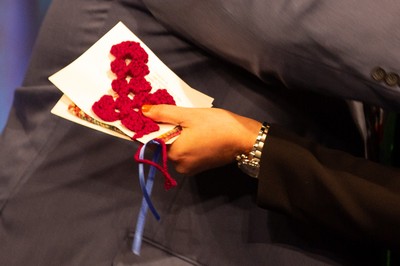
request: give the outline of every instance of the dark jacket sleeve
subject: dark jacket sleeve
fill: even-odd
[[[325,148],[313,143],[292,135],[275,125],[271,129],[264,148],[258,189],[258,204],[262,207],[285,213],[303,222],[328,229],[357,240],[372,242],[389,246],[400,247],[400,169],[385,166],[361,158],[357,158],[343,152]]]

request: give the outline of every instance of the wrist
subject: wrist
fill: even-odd
[[[242,135],[241,148],[237,150],[237,154],[249,154],[252,150],[256,140],[263,125],[264,124],[258,121],[252,121],[252,123],[250,123],[246,124],[246,131],[241,133]]]
[[[258,135],[253,139],[253,143],[250,151],[236,156],[236,159],[238,163],[238,167],[244,172],[250,176],[257,178],[259,173],[260,163],[261,157],[266,139],[268,134],[268,131],[270,126],[268,123],[264,122],[258,132]]]

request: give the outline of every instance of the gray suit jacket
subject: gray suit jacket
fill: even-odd
[[[323,94],[353,99],[395,110],[400,111],[400,31],[398,25],[398,14],[400,10],[400,4],[390,0],[361,2],[353,0],[327,1],[312,0],[306,1],[259,1],[255,0],[245,1],[221,1],[217,0],[195,1],[180,1],[144,0],[151,12],[168,27],[202,47],[223,58],[246,69],[266,82],[275,76],[289,88],[310,90]]]
[[[62,94],[46,78],[75,59],[121,20],[150,47],[163,62],[193,87],[215,98],[215,105],[255,119],[276,122],[297,133],[319,143],[357,155],[363,155],[363,142],[344,97],[355,96],[388,107],[395,107],[394,98],[389,98],[389,92],[397,90],[368,80],[370,70],[376,62],[366,67],[364,79],[350,78],[358,76],[355,64],[341,64],[336,76],[322,67],[335,63],[334,56],[346,57],[334,49],[328,53],[322,37],[313,44],[321,44],[317,52],[298,40],[305,39],[304,33],[294,30],[301,14],[320,13],[321,3],[303,13],[290,7],[290,3],[285,2],[286,18],[280,16],[285,13],[275,8],[262,7],[266,1],[256,3],[224,1],[213,3],[207,2],[122,0],[118,1],[78,0],[53,0],[37,41],[23,86],[17,89],[9,119],[0,140],[0,265],[228,265],[375,265],[381,262],[382,248],[348,241],[347,237],[298,222],[290,217],[257,206],[257,182],[239,172],[234,164],[189,178],[178,175],[170,169],[180,186],[166,193],[159,175],[153,191],[153,201],[162,216],[160,224],[150,217],[146,225],[142,257],[131,254],[130,249],[134,227],[142,196],[137,179],[137,166],[131,161],[138,143],[123,141],[69,122],[50,114],[51,109]],[[271,25],[274,18],[296,33],[296,39],[290,38],[275,27],[263,28],[267,18]],[[379,61],[386,71],[394,71],[397,65]],[[351,65],[352,71],[347,72],[341,67]],[[311,69],[318,70],[318,78],[310,73]],[[293,46],[298,48],[295,54],[290,54]],[[297,14],[293,21],[290,12]],[[306,58],[314,58],[305,65]],[[342,97],[330,97],[331,93]],[[270,78],[275,75],[280,81]]]

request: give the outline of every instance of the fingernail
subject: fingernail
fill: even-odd
[[[143,113],[144,112],[145,114],[145,112],[149,112],[152,107],[152,105],[143,105],[141,109]]]

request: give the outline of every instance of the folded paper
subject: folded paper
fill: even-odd
[[[111,72],[110,65],[112,58],[110,52],[110,48],[116,44],[125,41],[132,41],[139,42],[148,55],[148,65],[150,72],[145,78],[149,81],[154,91],[160,88],[165,88],[173,97],[177,106],[188,107],[212,107],[213,98],[206,95],[192,88],[174,73],[132,32],[121,22],[115,26],[84,53],[78,58],[70,64],[48,78],[59,89],[65,94],[52,110],[52,113],[72,121],[109,134],[126,139],[129,139],[136,133],[124,127],[120,121],[108,122],[101,120],[92,110],[93,104],[104,95],[113,93],[111,86],[112,79],[115,79],[115,74]],[[148,134],[138,139],[141,143],[146,143],[152,139],[156,138],[174,129],[176,125],[171,125],[161,124],[159,131]],[[68,105],[75,104],[82,112],[98,123],[80,118],[68,111]],[[108,128],[103,126],[108,124]],[[119,130],[112,130],[116,128]]]

